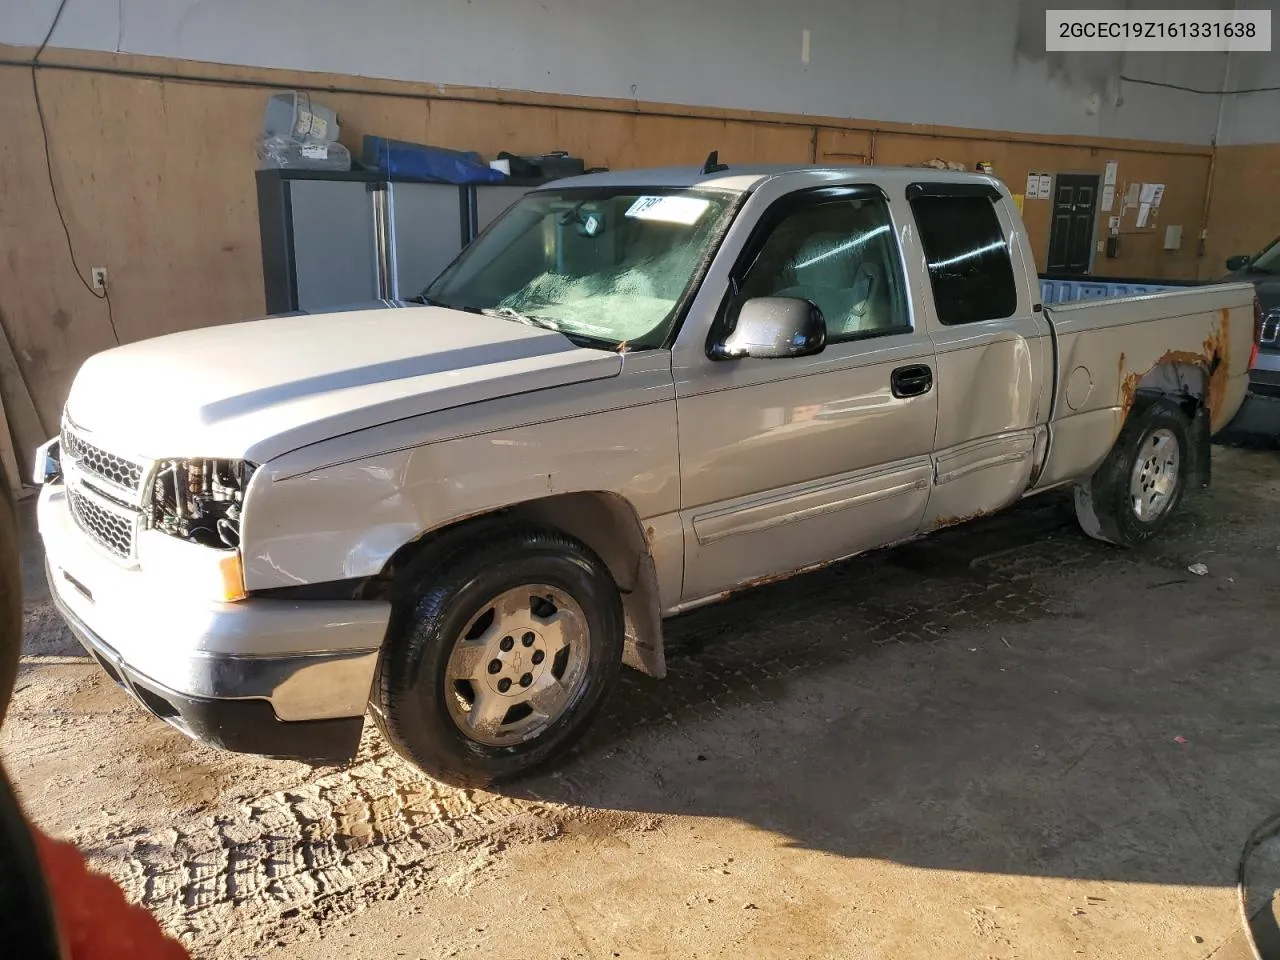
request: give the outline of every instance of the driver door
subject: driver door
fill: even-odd
[[[762,296],[801,297],[821,308],[829,330],[826,349],[808,357],[714,361],[707,356],[707,341],[678,343],[674,359],[681,458],[681,511],[686,560],[682,601],[688,605],[742,585],[840,558],[915,534],[925,512],[932,476],[931,455],[938,415],[932,343],[913,315],[891,203],[875,186],[826,187],[790,193],[772,203],[740,250],[712,328],[712,338],[731,323],[744,300]]]

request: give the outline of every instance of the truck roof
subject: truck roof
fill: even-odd
[[[923,180],[934,182],[983,183],[999,188],[999,180],[987,174],[939,170],[921,167],[907,167],[804,165],[729,165],[728,169],[706,174],[697,166],[618,170],[583,175],[554,181],[547,185],[547,189],[602,187],[626,187],[707,188],[739,193],[755,189],[767,180],[782,180],[783,189],[796,189],[830,183],[872,180],[883,186],[906,184]]]

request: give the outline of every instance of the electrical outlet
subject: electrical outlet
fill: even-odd
[[[105,292],[107,288],[107,271],[105,267],[92,267],[91,272],[92,288],[98,292]]]

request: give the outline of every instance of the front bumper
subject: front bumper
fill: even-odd
[[[1249,382],[1249,395],[1273,399],[1280,399],[1280,369],[1271,369],[1261,366],[1257,366],[1250,371]]]
[[[379,602],[300,602],[254,599],[233,603],[216,603],[183,593],[171,580],[159,580],[136,567],[124,566],[102,552],[74,525],[60,484],[44,485],[37,508],[51,594],[56,607],[86,649],[120,685],[152,713],[194,737],[234,751],[327,762],[350,758],[359,740],[378,655],[390,615],[389,605]]]
[[[1257,365],[1250,370],[1248,391],[1239,410],[1221,435],[1239,438],[1280,437],[1280,354],[1260,354]]]

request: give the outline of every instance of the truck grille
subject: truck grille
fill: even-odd
[[[76,462],[82,471],[122,489],[135,493],[141,488],[145,469],[140,464],[104,451],[81,438],[72,430],[64,426],[60,439],[60,447],[63,454]]]
[[[120,559],[128,559],[133,555],[136,518],[127,517],[127,508],[121,507],[116,510],[108,509],[73,487],[68,486],[67,493],[72,515],[78,526],[100,545]]]
[[[60,441],[60,453],[70,513],[78,527],[95,543],[116,559],[132,562],[136,554],[136,534],[141,525],[143,493],[151,467],[146,462],[113,454],[88,441],[81,430],[68,420],[64,420]]]

